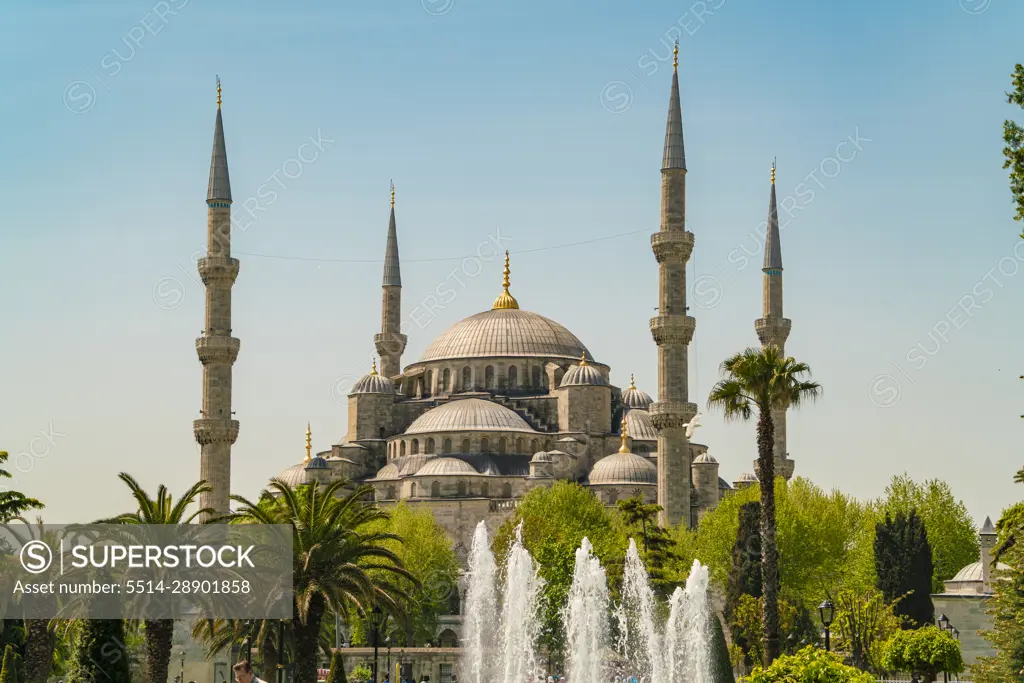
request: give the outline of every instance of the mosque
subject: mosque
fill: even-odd
[[[688,397],[688,347],[696,326],[686,301],[686,266],[695,242],[685,223],[686,169],[677,67],[673,72],[661,171],[661,224],[650,240],[659,271],[658,308],[649,325],[658,353],[658,384],[656,398],[636,387],[631,376],[625,389],[613,383],[612,370],[564,325],[522,307],[511,291],[511,259],[506,251],[502,286],[491,308],[461,320],[430,343],[420,358],[402,366],[407,337],[402,332],[402,283],[393,185],[383,270],[381,331],[373,339],[381,363],[355,382],[348,397],[348,433],[329,450],[313,455],[308,428],[306,457],[277,475],[291,485],[344,478],[373,486],[376,500],[387,506],[400,501],[429,508],[451,536],[457,550],[464,559],[476,524],[483,519],[493,532],[530,490],[565,479],[590,487],[608,507],[636,494],[663,507],[661,524],[692,526],[728,492],[756,481],[753,474],[743,474],[731,485],[719,475],[719,464],[705,445],[690,441],[699,424],[698,407]],[[195,343],[203,369],[203,413],[193,426],[201,451],[201,476],[214,489],[202,497],[201,506],[227,511],[232,447],[240,428],[231,411],[231,373],[241,342],[231,335],[231,292],[240,264],[230,253],[230,186],[219,88],[208,196],[208,253],[197,265],[206,288],[206,327]],[[754,323],[760,342],[783,347],[791,327],[782,310],[782,262],[773,167],[763,273],[763,317]],[[786,449],[786,415],[776,413],[776,471],[789,479],[794,471]]]

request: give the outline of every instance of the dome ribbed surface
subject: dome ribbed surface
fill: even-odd
[[[983,569],[981,561],[966,565],[949,581],[954,582],[983,582]],[[1009,569],[1008,565],[999,562],[996,567],[1000,570],[1005,570]]]
[[[627,408],[634,409],[639,409],[646,410],[654,402],[650,395],[634,387],[630,387],[621,393],[622,402]]]
[[[634,440],[643,441],[656,441],[658,437],[657,429],[654,427],[649,413],[643,410],[634,409],[627,412],[625,417],[627,426],[628,436]]]
[[[589,365],[574,365],[565,373],[559,386],[561,387],[574,386],[608,386],[608,381],[598,369],[588,364]]]
[[[306,470],[308,463],[303,462],[292,466],[282,471],[277,477],[292,488],[311,482],[313,478]]]
[[[362,377],[353,385],[352,390],[349,395],[358,394],[391,394],[395,393],[393,382],[389,379],[381,375],[375,373],[371,373]]]
[[[406,435],[451,431],[515,431],[535,433],[529,424],[515,412],[496,403],[476,398],[468,398],[450,402],[428,411],[415,420],[406,431]]]
[[[717,460],[712,456],[706,452],[704,452],[696,457],[693,461],[693,464],[718,464]]]
[[[330,466],[326,460],[326,459],[319,455],[311,458],[309,462],[306,464],[305,469],[309,470],[324,469],[330,469]]]
[[[603,458],[597,462],[591,471],[587,482],[592,485],[605,484],[657,484],[657,469],[655,465],[644,457],[631,453],[616,453]]]
[[[457,323],[439,336],[428,346],[420,360],[422,362],[450,359],[463,359],[489,357],[560,357],[578,359],[585,353],[588,360],[592,360],[590,353],[578,338],[560,324],[535,313],[519,309],[498,309],[478,313]]]
[[[473,466],[466,462],[456,458],[446,457],[430,459],[416,474],[416,476],[428,476],[475,475],[479,473]]]
[[[531,458],[530,463],[554,463],[554,457],[549,453],[541,451],[537,453]]]
[[[388,463],[378,471],[375,477],[376,480],[394,480],[399,479],[400,476],[398,467],[393,463]]]

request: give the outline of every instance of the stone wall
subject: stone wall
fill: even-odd
[[[988,641],[981,636],[979,631],[993,628],[992,617],[986,612],[989,595],[982,595],[933,594],[931,598],[937,615],[945,614],[949,620],[950,624],[958,630],[962,653],[965,663],[969,666],[980,657],[993,655],[994,651]]]

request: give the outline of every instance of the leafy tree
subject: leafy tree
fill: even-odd
[[[993,656],[980,658],[972,667],[977,683],[1004,683],[1008,681],[1024,681],[1024,604],[1024,547],[1015,541],[1021,537],[1024,517],[1024,501],[1008,508],[1003,514],[996,526],[998,536],[996,552],[996,559],[1011,568],[1007,570],[997,570],[994,575],[1000,579],[992,582],[993,595],[988,602],[988,609],[993,621],[993,627],[982,634],[996,650]],[[1024,480],[1024,469],[1014,478],[1019,484]]]
[[[540,567],[539,572],[544,581],[542,612],[542,643],[553,655],[564,651],[564,634],[562,626],[561,612],[566,602],[572,581],[576,550],[584,537],[590,539],[596,555],[609,572],[611,579],[616,566],[621,571],[627,542],[622,531],[600,501],[590,490],[571,482],[559,481],[549,488],[538,488],[531,491],[522,499],[514,514],[499,528],[492,545],[497,557],[505,556],[515,537],[515,529],[521,522],[523,544]]]
[[[903,619],[905,628],[915,628],[931,624],[934,619],[934,608],[930,598],[933,570],[932,555],[924,525],[914,509],[908,516],[900,512],[894,519],[887,514],[884,520],[877,525],[874,547],[878,587],[887,602],[899,601],[893,611]]]
[[[119,477],[127,486],[138,507],[134,512],[124,513],[113,518],[98,521],[97,523],[139,525],[167,524],[171,525],[190,524],[199,517],[216,515],[216,511],[211,508],[197,509],[189,514],[188,509],[196,501],[200,494],[211,491],[210,485],[202,481],[193,485],[175,502],[172,495],[164,485],[159,486],[155,496],[150,496],[130,474],[122,472]],[[167,680],[172,650],[174,619],[146,619],[145,628],[147,670],[149,679],[155,681]]]
[[[721,622],[717,616],[713,614],[711,622],[713,632],[711,639],[713,674],[713,683],[734,683],[735,679],[728,647]]]
[[[914,672],[924,675],[924,683],[931,683],[939,673],[957,674],[965,670],[959,644],[951,635],[931,625],[915,630],[904,630],[897,633],[888,641],[884,649],[883,664],[890,671]]]
[[[325,683],[347,683],[344,667],[343,657],[340,651],[335,650],[332,654],[329,673]]]
[[[709,407],[722,407],[727,420],[736,419],[747,421],[757,412],[757,438],[758,456],[757,465],[761,498],[762,574],[764,608],[763,615],[763,638],[765,642],[765,664],[769,666],[779,653],[779,561],[776,532],[774,453],[774,425],[771,415],[772,409],[798,408],[803,402],[816,400],[821,392],[820,384],[802,379],[810,374],[809,366],[782,355],[776,346],[770,345],[762,349],[750,348],[725,360],[720,367],[723,377],[712,390],[708,401]]]
[[[251,667],[265,680],[272,680],[276,674],[278,664],[280,660],[278,634],[280,621],[275,619],[255,620],[227,619],[203,619],[192,622],[191,637],[204,643],[207,656],[211,659],[215,654],[230,653],[233,647],[247,648],[247,638],[252,638],[255,661],[250,661]],[[285,653],[294,652],[294,635],[291,621],[286,621],[281,631],[285,642]],[[334,641],[325,630],[321,634],[321,651],[329,653]]]
[[[759,667],[754,670],[748,679],[750,683],[874,683],[874,679],[868,674],[853,667],[844,665],[838,655],[823,650],[815,646],[808,646],[793,654],[780,657],[767,669]]]
[[[105,619],[103,620],[84,620],[75,633],[71,666],[66,683],[131,683],[130,668],[130,653],[126,643],[125,621],[118,619]]]
[[[1004,123],[1004,141],[1006,145],[1003,150],[1005,158],[1003,169],[1010,169],[1009,177],[1011,192],[1017,206],[1015,220],[1024,221],[1024,129],[1013,121],[1008,119]],[[1017,105],[1024,108],[1024,65],[1017,64],[1011,77],[1012,91],[1006,94],[1008,103]]]
[[[840,591],[833,599],[835,614],[831,628],[833,649],[847,654],[852,665],[859,669],[877,671],[882,669],[882,653],[880,647],[902,627],[902,619],[894,614],[893,607],[877,589],[871,588],[861,591],[848,590]]]
[[[351,673],[350,677],[353,682],[367,682],[371,681],[373,675],[371,669],[364,665],[356,666]]]
[[[975,524],[964,503],[956,499],[947,483],[937,479],[927,480],[921,483],[915,482],[905,474],[901,476],[894,476],[882,499],[878,501],[879,513],[895,516],[901,512],[907,515],[914,509],[922,520],[932,550],[933,570],[931,593],[944,591],[943,581],[950,579],[963,567],[976,561],[980,552]]]
[[[763,598],[755,598],[749,595],[742,595],[735,609],[731,629],[734,641],[743,651],[745,656],[743,662],[747,667],[764,660],[763,640],[758,637],[762,630],[763,618]],[[792,654],[806,645],[817,641],[818,631],[807,610],[800,605],[793,605],[781,599],[779,603],[780,619],[780,645],[782,654]]]
[[[239,496],[232,497],[240,506],[237,512],[227,517],[228,521],[263,524],[290,524],[293,528],[293,585],[295,600],[295,616],[291,624],[294,635],[294,683],[317,683],[317,658],[324,615],[330,612],[345,613],[352,604],[364,613],[375,606],[394,615],[402,615],[409,597],[395,582],[402,578],[415,582],[415,578],[404,568],[400,559],[384,543],[402,541],[395,534],[372,529],[388,516],[381,508],[367,502],[373,487],[359,486],[347,493],[348,481],[338,480],[324,486],[316,482],[294,488],[279,479],[273,479],[258,504]]]
[[[3,486],[0,492],[0,523],[5,523],[22,516],[27,512],[45,507],[43,503],[34,498],[30,498],[19,492],[5,489]],[[0,479],[12,479],[11,473],[5,469],[0,468]],[[9,457],[8,451],[0,450],[0,464],[6,463]]]
[[[663,509],[661,505],[644,503],[640,493],[617,504],[628,535],[634,538],[639,538],[639,549],[653,589],[663,598],[667,598],[679,583],[672,574],[671,567],[676,557],[674,540],[668,531],[657,523],[658,515]]]
[[[725,611],[727,615],[731,614],[742,595],[749,595],[756,598],[762,596],[761,565],[761,551],[759,526],[760,520],[760,502],[753,501],[742,504],[739,509],[739,519],[735,542],[733,546],[731,567],[727,586]]]
[[[0,683],[18,683],[18,680],[15,660],[17,655],[12,645],[8,644],[4,650],[2,665],[0,669]]]

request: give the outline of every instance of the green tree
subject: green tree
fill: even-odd
[[[294,637],[294,683],[316,683],[318,654],[324,615],[333,612],[345,614],[349,606],[356,606],[363,614],[375,606],[393,615],[402,615],[410,598],[397,584],[398,579],[416,580],[404,567],[399,557],[384,544],[402,540],[394,534],[373,529],[388,516],[381,508],[367,501],[374,490],[369,486],[359,486],[346,493],[349,482],[340,479],[324,486],[316,482],[295,488],[278,479],[273,479],[257,504],[239,496],[232,496],[239,505],[238,511],[225,519],[233,522],[265,524],[287,524],[293,527],[293,585],[295,600],[295,617],[291,620]]]
[[[1015,221],[1024,221],[1024,128],[1009,119],[1004,122],[1004,134],[1003,138],[1006,145],[1003,150],[1005,158],[1003,169],[1010,169],[1009,177],[1011,192],[1016,205]],[[1017,105],[1024,108],[1024,65],[1017,64],[1011,77],[1012,91],[1006,93],[1008,103]],[[1024,232],[1020,237],[1024,238]]]
[[[734,642],[747,654],[750,650],[750,644],[747,640],[747,635],[734,619],[742,596],[746,595],[756,599],[762,597],[760,526],[760,504],[757,500],[741,504],[739,511],[739,522],[732,554],[732,563],[726,590],[725,615],[729,622]],[[747,665],[751,664],[748,658]]]
[[[899,511],[894,519],[887,514],[884,520],[877,525],[874,548],[878,587],[887,602],[898,602],[893,611],[904,619],[904,628],[916,628],[931,624],[934,619],[934,608],[930,596],[933,576],[932,553],[923,522],[913,508],[908,516]]]
[[[137,505],[135,512],[123,513],[113,518],[97,521],[104,524],[149,525],[170,525],[189,524],[204,515],[215,515],[216,511],[211,508],[198,509],[192,512],[188,510],[201,494],[212,490],[208,483],[202,481],[195,484],[176,500],[164,485],[159,486],[155,496],[150,496],[130,474],[123,472],[117,476],[128,488]],[[155,681],[167,681],[171,655],[174,624],[174,619],[147,619],[144,623],[144,633],[146,644],[146,665],[149,679]]]
[[[638,540],[638,548],[649,577],[652,588],[663,598],[667,598],[679,584],[671,569],[677,559],[674,540],[668,531],[657,523],[658,515],[663,509],[660,505],[643,502],[642,494],[638,492],[632,497],[617,503],[628,536]]]
[[[371,681],[372,677],[372,673],[371,669],[364,665],[359,665],[352,670],[350,677],[353,682],[360,682],[365,683]]]
[[[1024,602],[1024,547],[1015,540],[1021,537],[1024,515],[1024,501],[1005,510],[997,525],[997,538],[996,559],[1011,568],[993,572],[997,580],[992,582],[993,595],[988,602],[988,611],[992,618],[993,624],[991,629],[982,633],[995,650],[994,656],[981,658],[972,666],[977,683],[1005,683],[1009,681],[1024,682]],[[1024,469],[1014,478],[1019,484],[1024,480]]]
[[[749,595],[743,595],[736,606],[730,626],[734,641],[744,653],[743,663],[747,668],[764,660],[764,641],[758,637],[762,631],[763,617],[763,598],[755,598]],[[780,654],[792,654],[806,645],[817,641],[818,630],[809,613],[803,605],[791,604],[784,600],[779,600],[780,622]]]
[[[766,669],[759,667],[753,671],[749,678],[750,683],[874,683],[872,676],[853,667],[844,665],[836,654],[823,651],[816,646],[808,646],[794,654],[781,657]]]
[[[887,602],[881,592],[873,587],[865,590],[842,590],[833,597],[835,612],[832,627],[832,645],[835,650],[846,653],[852,665],[859,669],[878,671],[882,669],[880,646],[902,627],[902,619],[894,614],[892,603]]]
[[[0,490],[0,523],[5,523],[20,517],[27,512],[45,507],[43,503],[34,498],[30,498],[19,492],[11,490]],[[12,479],[11,473],[5,469],[0,468],[0,479]],[[0,464],[5,464],[9,456],[7,451],[0,450]]]
[[[523,544],[540,567],[539,572],[544,581],[542,608],[542,644],[553,654],[560,655],[564,648],[561,612],[566,602],[572,581],[576,550],[585,536],[592,542],[595,554],[613,577],[615,568],[621,569],[627,543],[621,528],[591,491],[575,483],[561,481],[548,488],[538,488],[531,491],[522,499],[514,514],[499,529],[492,544],[496,557],[504,557],[514,540],[516,527],[521,523]]]
[[[711,640],[713,675],[712,679],[713,683],[734,683],[735,679],[727,642],[721,622],[716,615],[712,615],[712,633]]]
[[[2,665],[0,669],[0,683],[18,683],[18,680],[15,659],[17,655],[12,645],[8,644],[4,650]]]
[[[75,631],[75,638],[72,648],[72,660],[66,683],[131,683],[130,668],[130,652],[126,642],[125,621],[118,619],[104,619],[102,620],[84,620]]]
[[[344,663],[341,651],[336,650],[332,653],[329,673],[325,683],[347,683],[344,667]]]
[[[809,366],[782,355],[776,346],[770,345],[762,349],[750,348],[725,360],[720,367],[723,377],[712,390],[708,402],[709,407],[721,407],[727,420],[749,420],[757,412],[757,466],[760,485],[761,507],[763,623],[763,638],[765,642],[765,665],[769,666],[779,653],[779,559],[776,535],[774,452],[774,425],[771,414],[772,409],[797,408],[807,401],[816,400],[821,392],[820,384],[803,379],[811,374]]]
[[[880,515],[888,514],[894,516],[901,512],[907,515],[914,509],[921,518],[932,550],[933,570],[931,592],[940,592],[944,590],[943,581],[950,579],[963,567],[976,561],[980,552],[975,524],[964,503],[956,499],[947,483],[937,479],[927,480],[921,483],[915,482],[905,474],[901,476],[894,476],[883,497],[877,504]]]
[[[25,675],[21,677],[23,683],[45,683],[52,672],[56,640],[48,619],[25,619],[23,628],[24,640],[23,650],[25,662]],[[60,546],[61,535],[53,531],[46,531],[42,519],[37,517],[35,524],[31,524],[21,516],[15,519],[26,526],[24,533],[9,524],[7,528],[19,545],[23,546],[33,540],[41,540],[51,548]],[[36,595],[33,601],[41,611],[57,614],[56,595]]]
[[[934,682],[939,673],[957,674],[965,670],[959,643],[949,634],[932,625],[914,630],[903,630],[892,636],[884,647],[883,666],[890,671],[914,672],[924,675],[924,683]]]

